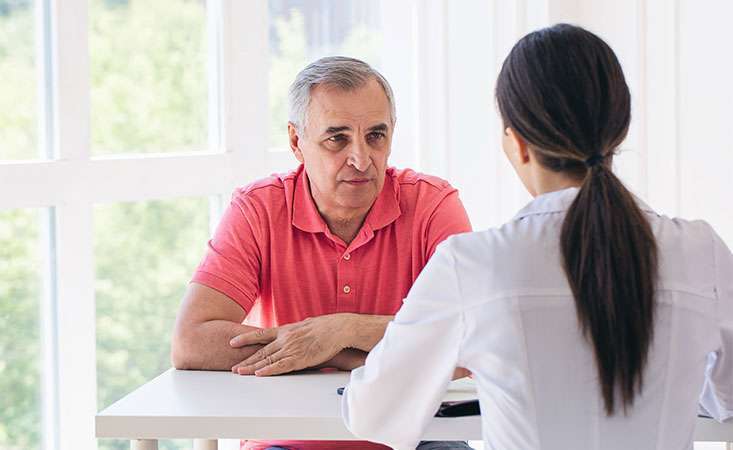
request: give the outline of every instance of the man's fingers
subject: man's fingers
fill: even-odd
[[[236,370],[237,373],[241,375],[251,375],[256,373],[256,371],[271,365],[275,364],[279,361],[284,358],[284,354],[281,350],[275,353],[275,354],[268,356],[261,360],[253,364],[249,365],[243,365]]]
[[[257,376],[268,376],[277,375],[294,371],[301,368],[296,366],[296,358],[290,357],[285,357],[275,361],[271,364],[267,365],[260,369],[256,369],[253,373]]]
[[[262,328],[254,331],[245,333],[238,335],[231,339],[229,343],[231,347],[237,348],[249,345],[260,344],[268,344],[276,339],[278,334],[277,328]]]
[[[240,367],[251,366],[265,359],[269,356],[275,353],[280,350],[280,345],[274,342],[263,347],[254,353],[249,357],[232,367],[232,372],[236,372]]]

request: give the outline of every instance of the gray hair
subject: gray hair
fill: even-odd
[[[363,86],[372,78],[376,79],[383,89],[390,105],[391,119],[393,125],[396,119],[396,111],[393,92],[388,82],[379,72],[363,61],[352,58],[340,56],[332,56],[322,58],[310,64],[300,71],[291,85],[289,91],[289,120],[299,129],[305,126],[306,116],[312,89],[319,85],[325,85],[334,86],[346,90],[352,90]]]

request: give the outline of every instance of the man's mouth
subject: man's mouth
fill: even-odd
[[[370,179],[366,178],[359,178],[355,179],[344,180],[344,182],[353,185],[362,185],[367,183],[371,181]]]

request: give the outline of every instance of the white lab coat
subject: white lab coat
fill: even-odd
[[[453,236],[441,244],[417,280],[379,344],[370,352],[365,366],[353,371],[341,405],[345,424],[356,436],[402,449],[414,449],[440,403],[456,365],[470,370],[475,378],[482,411],[482,431],[486,449],[561,450],[691,449],[698,407],[720,421],[733,416],[733,255],[709,225],[701,221],[687,221],[658,215],[640,202],[656,237],[661,257],[654,337],[644,375],[644,388],[627,414],[605,415],[592,348],[579,330],[574,301],[561,265],[559,238],[565,212],[577,193],[576,187],[538,196],[502,228]]]

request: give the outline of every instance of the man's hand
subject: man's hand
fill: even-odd
[[[259,344],[265,345],[247,359],[232,367],[231,371],[243,375],[263,376],[276,375],[317,366],[330,360],[349,345],[348,334],[352,328],[349,314],[332,314],[307,319],[296,323],[269,329],[261,329],[239,335],[230,340],[230,345],[235,348]]]

